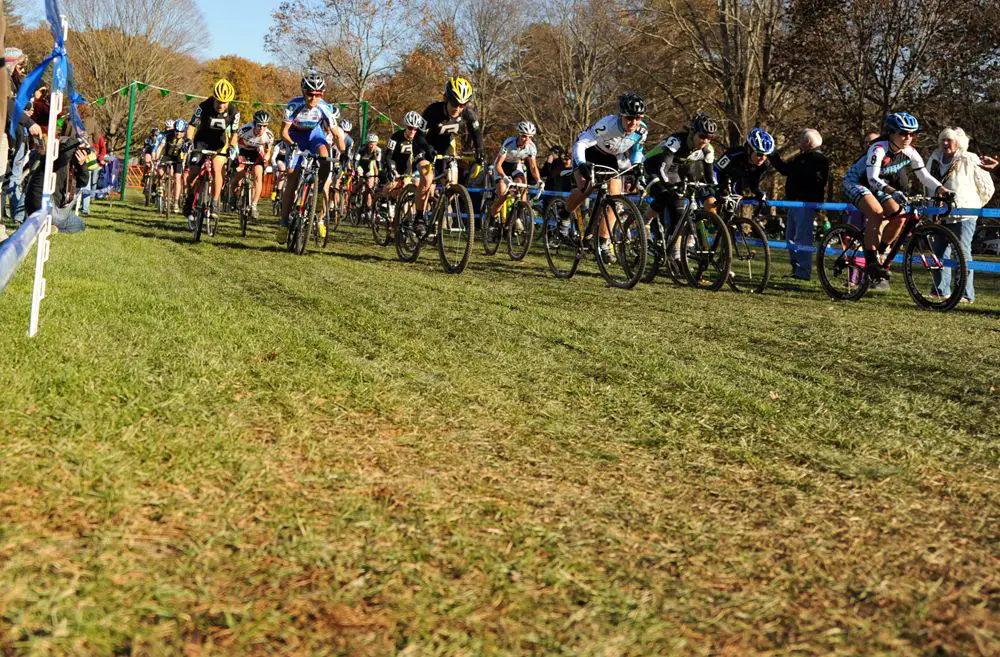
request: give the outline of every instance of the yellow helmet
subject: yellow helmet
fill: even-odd
[[[473,96],[473,88],[471,84],[467,79],[460,77],[452,77],[446,82],[444,95],[446,100],[451,101],[456,104],[466,104],[470,102]]]
[[[230,103],[235,97],[235,89],[229,81],[225,79],[220,79],[216,81],[213,90],[213,94],[214,98],[223,103]]]

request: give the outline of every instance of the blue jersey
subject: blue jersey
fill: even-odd
[[[289,101],[284,112],[284,123],[290,123],[292,128],[299,130],[312,130],[318,127],[328,127],[332,129],[336,124],[340,112],[337,108],[323,99],[313,108],[308,107],[304,98],[300,96]]]

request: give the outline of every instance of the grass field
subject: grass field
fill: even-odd
[[[0,655],[751,655],[1000,655],[1000,288],[997,277],[979,276],[977,304],[944,315],[918,311],[901,288],[854,304],[832,304],[817,286],[780,278],[764,297],[696,292],[661,282],[626,292],[607,289],[590,262],[571,282],[552,279],[540,255],[521,264],[477,254],[463,276],[447,276],[429,253],[413,265],[401,265],[365,233],[346,230],[328,252],[292,257],[272,242],[270,225],[243,241],[226,222],[221,236],[194,246],[177,218],[165,222],[141,208],[119,205],[92,218],[85,234],[54,237],[40,336],[25,339],[34,255],[0,300],[0,642]]]

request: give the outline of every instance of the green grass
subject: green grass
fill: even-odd
[[[192,245],[178,218],[165,223],[139,207],[101,209],[82,235],[54,237],[39,337],[25,338],[33,266],[28,261],[0,302],[0,610],[0,655],[969,655],[1000,655],[1000,290],[996,277],[978,276],[978,303],[944,315],[917,311],[901,288],[851,304],[831,303],[815,285],[780,279],[764,297],[703,293],[660,282],[625,292],[607,289],[590,262],[571,282],[552,279],[539,255],[522,264],[476,254],[463,276],[446,276],[431,253],[406,266],[360,231],[345,230],[329,250],[295,258],[271,243],[271,226],[239,240],[231,220],[220,237]]]

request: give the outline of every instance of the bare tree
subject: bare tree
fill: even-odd
[[[135,80],[166,87],[174,87],[189,77],[195,63],[192,57],[204,41],[206,32],[202,16],[193,0],[66,0],[64,7],[71,29],[69,44],[79,87],[89,97],[108,93]],[[124,145],[124,130],[128,114],[128,100],[120,96],[111,96],[97,114],[112,148]],[[143,123],[162,109],[164,105],[176,104],[176,99],[165,99],[149,93],[137,107],[136,123]]]
[[[306,68],[310,68],[332,78],[339,91],[355,102],[364,100],[376,79],[392,70],[402,52],[410,46],[414,26],[408,21],[412,0],[298,0],[282,2],[272,15],[273,21],[272,30],[266,38],[266,47],[272,52],[279,53]]]

